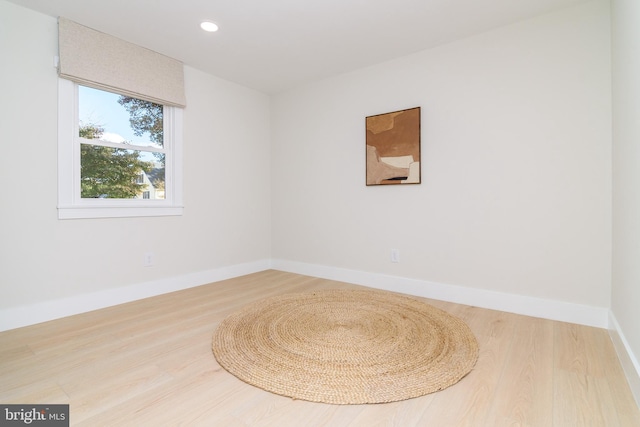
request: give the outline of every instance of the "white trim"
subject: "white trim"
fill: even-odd
[[[117,142],[113,142],[97,139],[91,139],[80,137],[78,137],[78,142],[81,144],[85,144],[110,148],[131,150],[138,151],[143,151],[163,154],[167,151],[165,147],[161,148],[158,148],[151,145],[147,146],[142,145],[128,144],[124,147],[123,147],[122,143]]]
[[[178,216],[183,214],[182,155],[183,133],[183,108],[164,106],[165,145],[162,151],[147,147],[127,146],[126,149],[143,149],[149,151],[163,152],[166,154],[165,177],[166,200],[149,200],[135,199],[127,200],[105,199],[81,199],[80,194],[80,139],[78,135],[78,86],[71,81],[59,78],[58,83],[58,219],[65,219],[170,216]],[[110,143],[99,143],[96,145],[117,146]]]
[[[0,331],[29,325],[166,293],[240,276],[272,268],[279,270],[345,282],[418,296],[542,318],[608,329],[608,309],[558,301],[426,281],[339,268],[281,260],[263,260],[250,263],[242,264],[143,283],[19,307],[0,309]]]
[[[80,295],[32,304],[31,305],[0,309],[0,332],[21,327],[82,313],[172,292],[245,275],[269,269],[270,265],[270,260],[262,260],[249,263],[235,265],[147,282]]]
[[[72,207],[58,206],[58,219],[77,219],[100,218],[146,217],[159,216],[179,216],[183,214],[183,206],[169,207],[109,207],[99,208],[91,206],[79,207]]]
[[[613,313],[603,308],[498,292],[380,274],[283,260],[262,260],[240,264],[122,287],[22,306],[0,309],[0,332],[129,302],[154,296],[199,286],[270,269],[285,271],[413,295],[519,314],[609,329],[609,333],[637,403],[640,405],[640,364],[630,347]]]
[[[58,79],[58,204],[70,203],[73,199],[74,189],[73,183],[76,182],[76,177],[77,173],[74,169],[74,166],[77,162],[74,156],[75,150],[72,149],[71,139],[77,131],[76,126],[70,129],[69,124],[77,123],[77,90],[73,82],[62,79]]]
[[[574,323],[602,328],[608,328],[608,309],[603,307],[597,307],[520,295],[439,283],[347,269],[281,260],[272,260],[272,268],[279,270],[334,280],[439,300],[491,309],[559,321]]]
[[[171,161],[166,165],[165,180],[165,189],[171,191],[173,207],[182,207],[183,203],[183,124],[184,110],[181,108],[165,108],[166,112],[164,114],[167,119],[168,126],[165,130],[166,134],[171,136],[167,139],[168,148],[171,152]]]
[[[634,354],[619,325],[613,312],[609,311],[609,334],[618,355],[618,359],[619,359],[628,381],[629,385],[637,403],[640,407],[640,363]]]

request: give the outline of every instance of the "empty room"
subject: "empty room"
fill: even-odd
[[[633,0],[476,0],[208,1],[0,0],[2,179],[5,184],[0,223],[0,425],[154,426],[555,426],[640,426],[640,2]]]

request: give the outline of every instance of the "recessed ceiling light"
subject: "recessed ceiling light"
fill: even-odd
[[[218,25],[215,24],[215,23],[208,21],[203,21],[200,25],[201,28],[205,31],[210,32],[214,32],[218,31]]]

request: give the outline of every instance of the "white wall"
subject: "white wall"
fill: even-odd
[[[623,356],[623,362],[635,392],[637,401],[640,402],[640,364],[637,359],[640,355],[640,143],[640,3],[636,0],[612,0],[613,42],[613,196],[613,260],[612,313],[618,327],[618,331],[628,351],[636,357],[626,363]],[[634,364],[636,372],[633,376]]]
[[[57,52],[57,20],[0,0],[0,39],[2,96],[0,100],[0,177],[4,184],[0,217],[0,330],[265,268],[272,264],[379,284],[396,286],[419,294],[426,285],[453,299],[458,294],[501,301],[504,309],[526,312],[530,302],[555,303],[556,312],[568,309],[612,309],[613,336],[636,395],[640,396],[638,375],[640,282],[640,222],[640,124],[640,8],[636,0],[613,0],[613,74],[610,67],[609,2],[597,0],[291,91],[273,98],[185,67],[186,102],[184,131],[185,211],[182,217],[59,221],[56,213],[57,77],[52,58]],[[413,106],[422,106],[422,185],[400,187],[365,187],[364,117]],[[145,268],[141,259],[146,251],[154,251],[157,265]],[[400,264],[389,263],[390,248],[400,249]],[[613,81],[613,159],[611,153],[611,77]],[[611,249],[613,197],[613,258]]]
[[[609,8],[605,0],[591,2],[291,91],[274,99],[187,67],[185,73],[188,106],[185,112],[185,213],[182,217],[59,221],[56,215],[56,73],[52,64],[57,41],[56,20],[0,0],[1,48],[8,67],[1,67],[4,97],[0,101],[0,115],[5,148],[0,159],[0,173],[6,183],[3,210],[0,214],[2,313],[14,314],[29,305],[39,308],[85,303],[81,296],[140,295],[169,290],[179,281],[196,285],[223,275],[268,267],[271,260],[313,265],[418,281],[412,285],[443,284],[452,292],[477,289],[490,298],[510,295],[532,298],[606,310],[610,307],[611,277],[611,113]],[[415,106],[423,107],[423,184],[403,187],[364,187],[364,116]],[[156,267],[144,268],[141,258],[147,250],[156,253]],[[389,249],[400,249],[401,263],[389,263]]]
[[[81,295],[104,297],[106,292],[146,283],[148,288],[142,294],[154,293],[153,287],[163,285],[165,291],[173,285],[166,280],[201,273],[200,280],[216,276],[215,271],[233,266],[259,263],[270,258],[270,98],[265,95],[186,67],[185,72],[187,106],[184,116],[184,215],[179,217],[66,220],[57,220],[57,74],[52,62],[57,50],[57,20],[0,0],[0,50],[2,54],[0,112],[0,132],[3,148],[0,157],[0,176],[3,183],[2,204],[0,211],[0,308],[11,315],[22,307],[55,302],[83,304]],[[143,268],[143,253],[154,252],[156,266]]]
[[[370,273],[414,279],[429,284],[457,285],[464,288],[531,297],[607,309],[611,299],[611,144],[610,27],[608,2],[597,0],[372,67],[312,84],[274,97],[273,110],[272,191],[273,257],[281,266],[312,265]],[[365,187],[365,116],[418,106],[422,107],[422,185]],[[390,248],[400,249],[400,263],[390,263]]]

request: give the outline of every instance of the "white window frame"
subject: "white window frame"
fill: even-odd
[[[80,172],[80,147],[78,105],[78,85],[70,80],[59,78],[58,91],[58,219],[138,217],[171,216],[183,215],[182,190],[182,135],[183,109],[164,105],[163,113],[165,160],[165,199],[160,200],[146,199],[81,199]]]

